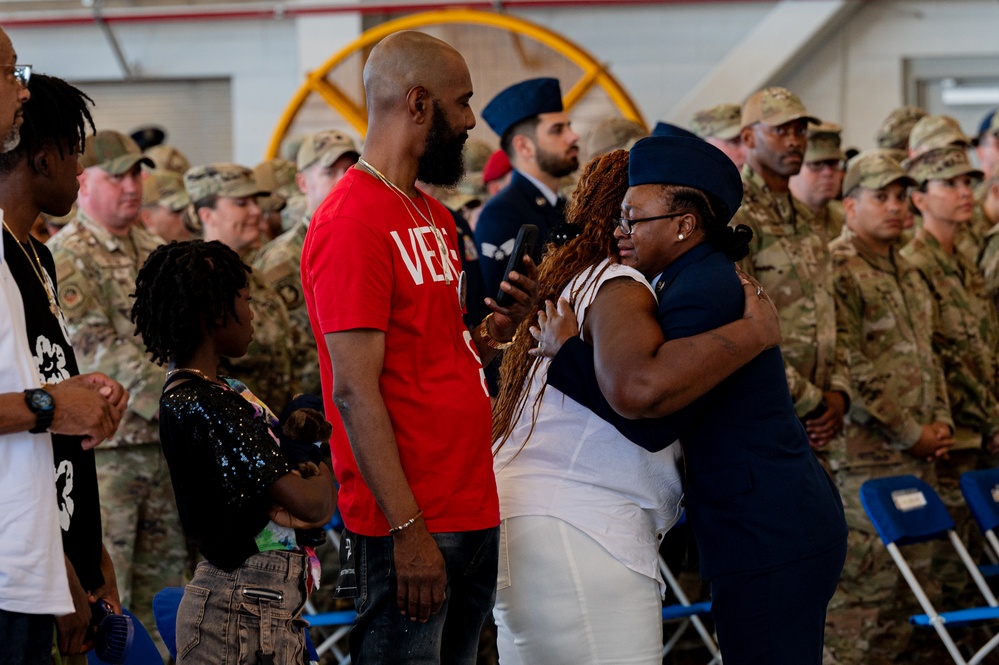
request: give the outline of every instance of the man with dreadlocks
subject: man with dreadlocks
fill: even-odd
[[[31,99],[25,105],[18,147],[0,155],[0,206],[3,210],[3,252],[23,302],[26,340],[42,388],[28,390],[28,406],[43,409],[47,400],[54,412],[32,414],[33,433],[46,429],[37,423],[49,419],[48,433],[35,436],[48,439],[54,456],[55,494],[63,546],[47,553],[61,564],[65,552],[65,569],[75,611],[57,613],[58,647],[66,662],[86,662],[87,634],[91,616],[90,603],[104,597],[120,612],[114,570],[101,541],[100,511],[93,446],[114,432],[129,396],[118,383],[101,374],[80,375],[61,310],[58,305],[54,263],[48,248],[29,237],[29,230],[40,212],[61,216],[68,213],[77,194],[78,155],[88,126],[93,128],[86,95],[60,79],[37,74],[30,78]],[[0,554],[2,577],[18,577],[5,554]],[[0,526],[0,541],[21,547],[21,541]],[[24,475],[24,468],[5,459],[3,466]],[[34,531],[48,531],[41,519],[30,526]],[[38,516],[27,512],[23,516],[37,520]]]
[[[105,544],[114,563],[122,604],[131,609],[145,626],[153,627],[152,596],[166,586],[179,586],[189,557],[165,460],[159,444],[158,401],[166,371],[151,362],[128,317],[138,268],[162,241],[136,224],[141,206],[141,166],[151,164],[131,138],[114,130],[101,130],[88,137],[80,161],[78,215],[48,243],[55,260],[60,287],[60,300],[81,370],[103,372],[123,382],[132,396],[117,434],[96,453]],[[165,646],[159,643],[161,653],[166,654]]]

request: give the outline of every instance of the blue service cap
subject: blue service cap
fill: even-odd
[[[683,137],[697,139],[701,140],[697,135],[681,127],[664,122],[658,121],[653,129],[650,136],[655,137]]]
[[[537,78],[520,82],[505,89],[495,96],[482,111],[481,116],[500,138],[512,127],[523,120],[545,113],[563,112],[562,98],[558,79],[552,78]]]
[[[742,203],[743,187],[740,173],[730,158],[717,148],[700,139],[677,136],[652,136],[638,141],[629,153],[629,186],[648,184],[665,184],[686,186],[711,194],[721,201],[727,208],[727,223]]]

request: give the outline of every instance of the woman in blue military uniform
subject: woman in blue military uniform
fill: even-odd
[[[808,665],[821,663],[825,614],[845,558],[847,532],[839,493],[811,452],[806,434],[794,413],[778,348],[768,349],[687,408],[659,420],[628,420],[614,409],[637,418],[655,398],[647,385],[636,391],[623,384],[626,373],[613,371],[626,351],[592,349],[579,336],[570,310],[548,304],[547,315],[539,316],[539,341],[544,355],[552,357],[547,383],[595,411],[637,444],[653,451],[680,437],[685,459],[687,516],[701,552],[702,575],[711,582],[713,613],[725,664]],[[751,232],[747,227],[732,228],[726,225],[741,202],[742,188],[738,171],[723,153],[703,141],[681,137],[656,137],[640,140],[631,151],[629,186],[616,235],[621,262],[638,269],[650,280],[657,275],[658,319],[667,340],[681,339],[710,330],[743,317],[744,292],[732,263],[746,255]]]

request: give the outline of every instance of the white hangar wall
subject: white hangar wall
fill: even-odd
[[[560,33],[604,62],[634,98],[649,124],[661,119],[684,125],[692,108],[722,101],[740,101],[760,85],[783,84],[799,94],[813,113],[844,125],[845,143],[867,148],[882,117],[901,103],[922,103],[935,112],[951,112],[972,132],[991,97],[958,105],[943,105],[942,88],[967,86],[999,96],[999,6],[992,0],[879,0],[873,3],[850,0],[785,0],[781,2],[724,2],[554,6],[511,13]],[[231,160],[252,165],[261,159],[280,114],[306,74],[361,34],[364,20],[358,12],[343,12],[276,19],[140,22],[111,24],[127,63],[142,80],[126,84],[112,48],[97,24],[46,24],[42,15],[34,25],[25,25],[23,15],[0,13],[22,62],[32,63],[38,70],[76,82],[98,98],[97,118],[101,125],[129,131],[137,124],[135,113],[160,111],[174,118],[179,135],[174,142],[197,162]]]

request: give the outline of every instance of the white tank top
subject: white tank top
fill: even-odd
[[[593,538],[621,563],[632,570],[662,582],[658,566],[658,546],[661,536],[680,518],[682,491],[678,464],[682,452],[677,442],[654,454],[629,441],[611,425],[552,386],[547,387],[539,404],[535,401],[545,381],[550,360],[543,358],[533,361],[536,370],[527,387],[529,394],[510,437],[495,455],[494,465],[500,500],[501,518],[544,515],[563,519]],[[575,301],[574,310],[581,328],[586,312],[602,285],[612,278],[632,278],[653,291],[638,270],[605,260],[593,269],[589,269],[574,278],[560,295]],[[531,432],[532,412],[538,414]]]

